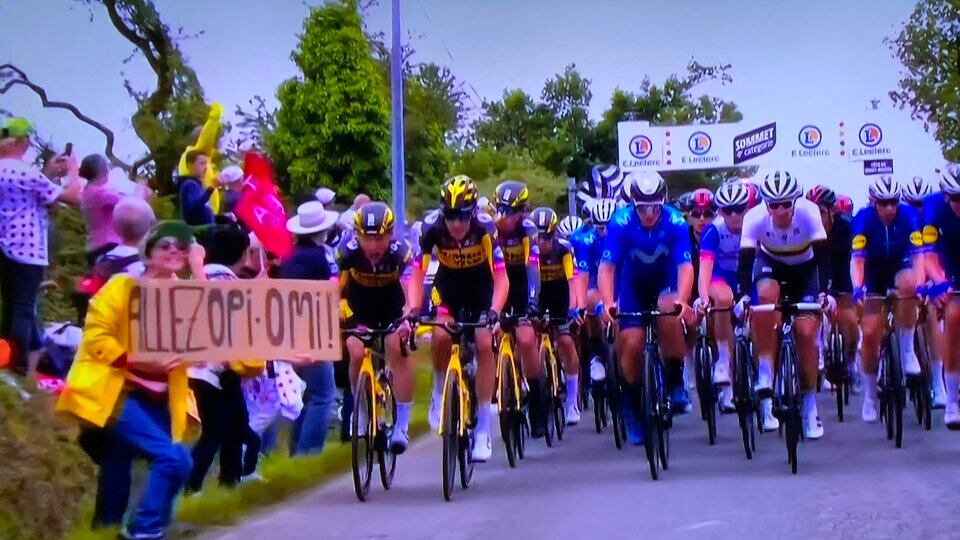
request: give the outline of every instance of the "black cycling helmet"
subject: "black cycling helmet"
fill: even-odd
[[[498,185],[495,190],[496,204],[497,207],[505,207],[516,210],[521,210],[525,208],[529,198],[529,191],[526,185],[520,181],[512,180],[506,180]]]
[[[556,213],[553,209],[546,207],[538,207],[532,211],[529,217],[537,228],[540,235],[544,237],[551,237],[558,229],[559,219]]]
[[[356,212],[354,220],[354,230],[359,235],[376,235],[389,233],[393,230],[395,219],[393,211],[386,203],[380,202],[371,202],[364,205]]]

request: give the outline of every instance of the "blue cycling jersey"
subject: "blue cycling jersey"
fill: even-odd
[[[935,251],[940,257],[941,263],[948,279],[956,286],[960,285],[960,217],[952,209],[950,204],[941,193],[937,193],[925,199],[923,206],[923,235],[924,249],[928,251]]]
[[[738,268],[741,234],[732,232],[722,219],[707,225],[701,237],[700,258],[712,258],[715,262],[714,270],[736,273]]]
[[[578,271],[589,275],[589,285],[592,289],[596,287],[597,274],[603,248],[603,239],[595,227],[589,224],[584,224],[571,235],[569,240],[573,248]]]
[[[896,215],[890,225],[886,225],[881,221],[875,206],[867,206],[857,213],[852,223],[853,235],[852,245],[854,257],[865,258],[870,266],[884,267],[898,266],[915,254],[923,247],[922,235],[916,211],[908,205],[900,203]]]
[[[601,262],[616,264],[621,267],[618,281],[625,283],[635,283],[663,275],[667,276],[673,281],[651,285],[670,286],[676,279],[676,270],[680,265],[691,263],[691,250],[689,229],[681,214],[671,207],[665,206],[660,219],[653,228],[644,228],[634,206],[627,206],[617,211],[610,220],[601,258]]]

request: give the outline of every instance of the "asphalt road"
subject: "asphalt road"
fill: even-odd
[[[852,399],[845,422],[838,425],[831,395],[822,393],[820,407],[827,434],[820,440],[800,443],[798,476],[790,475],[783,443],[774,432],[759,436],[757,453],[752,461],[745,460],[735,415],[721,417],[718,445],[708,447],[705,427],[696,414],[678,418],[672,433],[671,465],[658,482],[651,481],[642,448],[616,450],[610,429],[598,436],[591,419],[568,431],[568,437],[556,447],[548,450],[542,440],[528,444],[528,455],[515,470],[508,469],[501,445],[495,447],[494,460],[478,467],[470,489],[456,492],[452,503],[443,502],[440,485],[440,444],[436,435],[414,444],[399,464],[394,488],[385,493],[375,482],[367,503],[357,502],[349,476],[259,514],[235,528],[212,531],[205,538],[218,540],[332,538],[423,539],[604,538],[744,538],[775,537],[779,540],[822,538],[960,538],[956,507],[960,486],[960,433],[950,433],[942,426],[942,412],[935,412],[933,432],[924,432],[913,422],[907,422],[902,450],[886,440],[883,427],[860,422],[858,398]]]

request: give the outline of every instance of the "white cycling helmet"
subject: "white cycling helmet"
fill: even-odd
[[[898,182],[895,181],[892,176],[884,175],[877,178],[869,187],[869,194],[872,199],[879,200],[886,200],[899,199],[901,195],[901,188]]]
[[[655,172],[651,171],[637,171],[628,173],[624,181],[624,192],[631,203],[635,205],[640,204],[665,204],[667,197],[667,188],[666,183],[662,176]]]
[[[790,200],[794,200],[802,196],[802,189],[796,179],[787,170],[773,170],[764,175],[759,185],[759,191],[762,198],[765,202],[774,202]]]
[[[940,183],[941,190],[948,195],[953,195],[960,194],[960,164],[954,163],[949,163],[943,170],[941,174]]]
[[[913,203],[920,203],[928,196],[934,193],[931,185],[925,182],[925,180],[920,176],[914,176],[911,180],[904,185],[902,191],[903,198],[908,202]]]
[[[723,208],[748,204],[749,197],[749,191],[747,187],[738,180],[727,182],[720,186],[716,193],[714,200],[718,207]]]
[[[617,208],[617,205],[614,199],[604,198],[604,199],[596,199],[590,208],[590,219],[593,224],[606,224],[610,219]]]
[[[579,217],[572,215],[562,218],[558,225],[557,230],[562,238],[567,238],[573,234],[578,229],[583,226],[583,222]]]

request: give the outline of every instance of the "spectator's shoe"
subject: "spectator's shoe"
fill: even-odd
[[[406,428],[402,428],[398,426],[395,426],[391,433],[390,442],[390,451],[395,455],[400,455],[405,452],[409,443],[409,436]]]

